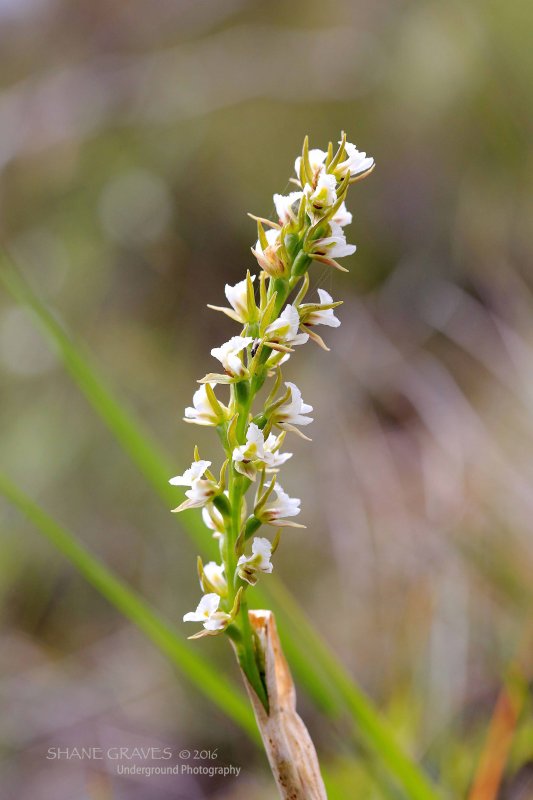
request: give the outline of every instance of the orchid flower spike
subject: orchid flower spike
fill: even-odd
[[[247,605],[247,591],[260,579],[268,580],[283,528],[305,528],[294,519],[300,515],[300,499],[288,495],[278,483],[278,475],[293,453],[281,452],[288,431],[307,439],[301,429],[311,424],[313,407],[304,402],[299,388],[282,374],[289,359],[300,357],[309,339],[328,349],[316,331],[318,327],[336,328],[341,324],[335,312],[339,305],[325,289],[318,289],[318,302],[306,299],[316,261],[346,272],[339,260],[356,252],[356,245],[347,242],[344,230],[353,220],[346,203],[350,184],[368,175],[374,167],[374,159],[349,142],[343,133],[337,150],[331,142],[326,149],[309,148],[307,137],[295,164],[297,190],[284,195],[274,193],[275,221],[251,215],[257,225],[257,240],[252,249],[257,275],[248,270],[241,280],[225,286],[226,306],[209,306],[230,318],[238,327],[228,341],[210,351],[221,364],[220,372],[205,374],[183,415],[186,422],[215,429],[223,452],[215,475],[210,470],[212,462],[200,459],[197,448],[192,466],[170,480],[170,485],[185,488],[185,500],[173,511],[200,508],[207,541],[215,537],[221,558],[205,563],[198,557],[198,576],[203,595],[195,611],[185,614],[184,621],[201,623],[202,629],[190,638],[226,634],[232,641],[250,687],[268,716],[269,696],[255,638],[251,635]],[[277,532],[273,543],[258,533],[262,526],[273,526]]]

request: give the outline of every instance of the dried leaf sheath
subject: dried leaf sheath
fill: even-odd
[[[296,692],[290,671],[282,650],[273,613],[265,610],[249,611],[250,622],[259,639],[265,657],[265,674],[270,710],[268,714],[243,672],[243,677],[249,695],[271,768],[283,800],[328,800],[321,775],[316,751],[305,724],[296,712]]]

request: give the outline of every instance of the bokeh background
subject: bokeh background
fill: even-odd
[[[275,568],[354,676],[389,718],[399,738],[456,797],[466,797],[498,693],[512,663],[526,682],[533,676],[530,643],[533,558],[533,411],[532,160],[531,156],[532,4],[520,0],[414,1],[369,0],[186,0],[69,2],[65,0],[0,0],[0,229],[3,244],[33,287],[86,346],[110,386],[168,452],[178,474],[188,464],[196,440],[208,458],[218,452],[211,432],[180,423],[198,378],[214,366],[208,350],[235,332],[230,321],[206,309],[206,303],[222,304],[224,287],[253,266],[254,225],[245,212],[272,215],[272,192],[285,192],[304,135],[321,148],[342,131],[378,162],[374,175],[351,190],[349,240],[359,245],[347,275],[314,269],[311,281],[343,299],[340,329],[326,332],[331,354],[310,346],[290,360],[290,374],[316,409],[312,445],[295,439],[284,488],[301,498],[307,530],[286,532]],[[1,641],[0,654],[0,796],[25,800],[218,798],[260,800],[276,796],[263,756],[198,692],[179,680],[168,662],[88,585],[20,515],[2,503],[0,550]],[[1,461],[3,470],[187,634],[180,616],[196,604],[195,548],[86,402],[25,310],[4,289],[0,299]],[[47,747],[140,745],[219,749],[225,760],[243,767],[239,779],[121,777],[91,764],[46,761]],[[302,691],[299,703],[329,774],[346,776],[346,797],[385,798],[380,786],[367,778],[364,753],[354,762]],[[532,798],[533,730],[526,702],[498,797],[513,800]],[[199,642],[197,647],[231,672],[231,654],[217,641]]]

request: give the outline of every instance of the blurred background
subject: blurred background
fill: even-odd
[[[206,303],[223,304],[223,287],[254,267],[255,225],[245,214],[273,215],[272,193],[285,192],[304,134],[322,149],[342,131],[378,162],[374,175],[351,190],[349,240],[359,246],[346,275],[315,268],[310,281],[344,300],[339,330],[326,330],[329,355],[312,345],[291,360],[289,372],[315,410],[311,444],[293,438],[284,488],[301,499],[306,530],[285,533],[275,568],[353,675],[389,718],[399,738],[455,797],[466,797],[499,690],[512,663],[526,684],[533,676],[530,642],[533,583],[533,277],[530,270],[533,162],[530,152],[533,6],[525,1],[357,0],[183,0],[131,1],[0,0],[0,230],[2,241],[35,291],[83,342],[113,390],[168,452],[178,474],[189,464],[196,441],[205,457],[218,454],[212,433],[180,422],[199,377],[215,367],[208,350],[235,333],[232,321],[205,309]],[[2,798],[22,800],[170,799],[262,800],[276,796],[264,758],[208,700],[179,679],[167,661],[75,572],[24,519],[1,503],[0,785]],[[196,549],[87,403],[25,311],[3,288],[0,298],[1,461],[2,469],[181,629],[181,615],[197,605]],[[118,776],[95,763],[45,760],[48,746],[213,748],[242,769],[239,778]],[[346,799],[387,796],[335,737],[302,691],[298,702],[328,773],[346,781]],[[497,797],[514,800],[533,797],[533,726],[526,700]],[[230,649],[205,639],[196,646],[235,675]]]

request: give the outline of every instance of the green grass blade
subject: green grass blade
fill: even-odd
[[[245,731],[255,741],[260,742],[254,718],[248,702],[243,693],[229,678],[224,677],[199,654],[197,649],[184,640],[150,607],[148,603],[132,590],[77,541],[73,535],[57,523],[5,476],[0,475],[0,492],[30,520],[38,529],[77,569],[102,595],[145,634],[173,663],[183,675]]]
[[[328,646],[316,632],[290,593],[276,577],[271,575],[268,584],[256,590],[256,598],[275,611],[283,643],[296,674],[317,705],[333,716],[347,710],[354,720],[358,734],[366,746],[381,759],[412,800],[436,800],[439,796],[421,768],[405,754],[397,743],[393,732],[365,694],[360,689]],[[33,292],[14,267],[4,259],[0,277],[13,296],[33,313],[39,325],[58,350],[65,366],[89,401],[140,470],[169,507],[175,502],[175,496],[167,481],[173,466],[132,415],[123,408],[102,380],[79,344],[75,342],[56,318]],[[201,548],[205,547],[205,531],[197,514],[182,513],[179,520],[185,531]]]
[[[4,255],[0,273],[0,278],[10,293],[20,304],[31,312],[36,322],[58,353],[62,362],[95,411],[106,424],[122,447],[170,509],[176,504],[176,492],[167,482],[175,470],[167,456],[144,429],[142,425],[113,394],[92,364],[81,343],[76,342],[46,305],[38,298],[12,263]],[[191,538],[200,546],[206,546],[205,530],[193,512],[182,512],[181,520]]]

